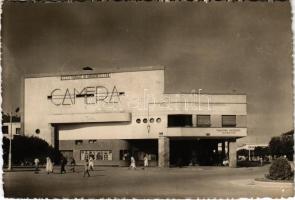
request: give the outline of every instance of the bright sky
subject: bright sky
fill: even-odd
[[[108,2],[100,3],[77,3],[70,4],[6,3],[3,8],[3,48],[4,54],[3,69],[3,108],[5,112],[20,105],[20,78],[22,74],[27,73],[59,72],[64,71],[79,70],[86,65],[98,69],[133,67],[141,66],[162,65],[166,67],[165,85],[168,92],[188,92],[192,90],[202,88],[204,93],[246,93],[248,100],[248,136],[240,142],[261,143],[268,143],[270,138],[292,129],[292,115],[293,111],[292,96],[292,70],[291,15],[289,2],[277,2],[273,3],[259,2],[230,3],[222,2],[200,3],[112,3]]]

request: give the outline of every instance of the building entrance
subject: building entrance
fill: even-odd
[[[129,157],[132,156],[135,158],[137,165],[142,166],[144,161],[144,156],[147,155],[149,162],[149,166],[156,166],[159,164],[157,163],[158,157],[158,142],[157,140],[149,139],[141,139],[137,140],[128,140],[129,144],[129,153],[128,151]]]
[[[219,140],[215,139],[170,139],[170,166],[175,167],[195,165],[211,166],[215,166],[222,165],[223,160],[226,159],[226,154],[224,141]]]

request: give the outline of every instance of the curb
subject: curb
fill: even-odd
[[[254,183],[258,185],[267,186],[274,186],[289,187],[293,187],[294,183],[295,182],[281,182],[269,181],[255,180],[254,178]]]

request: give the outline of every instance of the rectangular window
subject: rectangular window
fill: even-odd
[[[168,115],[168,127],[191,127],[192,125],[192,115],[178,114],[176,115]]]
[[[80,152],[80,156],[81,160],[89,159],[89,157],[91,157],[95,160],[110,160],[108,161],[112,160],[112,151],[110,150],[95,150],[91,151],[87,150],[81,150]]]
[[[8,134],[8,126],[2,126],[2,133],[4,134]]]
[[[222,115],[222,127],[236,127],[236,115]]]
[[[16,134],[20,135],[18,134],[20,134],[20,130],[22,130],[20,128],[16,128]]]
[[[197,115],[197,126],[200,127],[209,127],[211,126],[210,115]]]
[[[91,144],[96,143],[97,140],[89,140],[88,143]]]
[[[83,144],[83,140],[75,140],[75,145],[82,145]]]
[[[120,150],[120,160],[129,160],[129,156],[130,158],[129,154],[129,150]]]

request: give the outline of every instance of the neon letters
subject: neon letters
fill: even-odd
[[[84,98],[84,103],[87,104],[95,104],[99,102],[112,103],[118,103],[120,100],[120,96],[126,94],[123,92],[118,92],[118,91],[115,85],[112,89],[113,90],[108,90],[106,87],[102,86],[89,86],[91,87],[86,87],[81,90],[79,90],[75,88],[71,89],[67,88],[65,89],[61,89],[57,88],[51,91],[50,95],[46,98],[50,99],[53,104],[57,106],[64,105],[71,105],[76,104],[77,97],[78,98]]]

